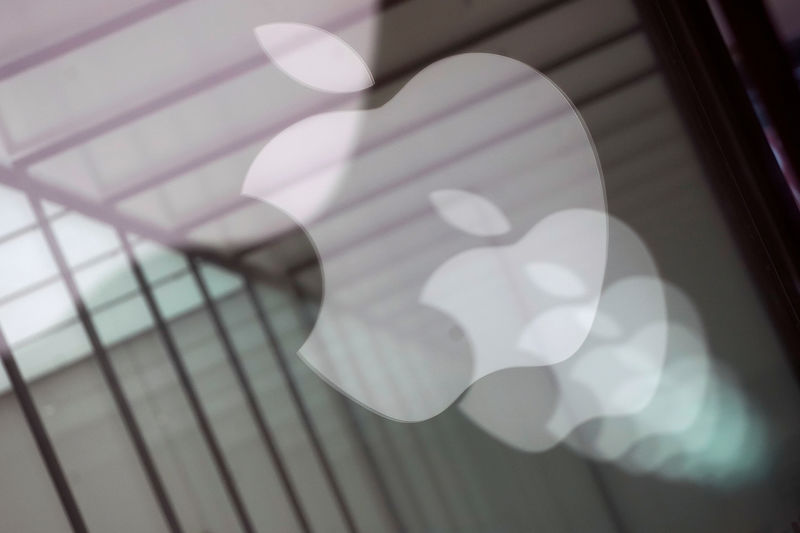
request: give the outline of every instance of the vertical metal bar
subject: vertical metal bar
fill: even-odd
[[[449,522],[450,526],[457,529],[459,525],[456,512],[451,508],[451,503],[446,496],[447,492],[428,452],[428,447],[423,435],[421,435],[421,427],[415,424],[410,424],[408,430],[413,443],[417,449],[417,457],[424,466],[427,471],[431,487],[439,500],[443,514]],[[375,339],[371,337],[369,341],[373,351],[377,352],[381,350],[377,345]],[[348,344],[342,332],[339,336],[339,341]],[[359,380],[364,380],[360,375]]]
[[[2,331],[0,329],[0,357],[24,416],[33,436],[40,454],[43,460],[74,533],[88,533],[88,530],[50,439],[36,407],[33,399]]]
[[[229,498],[237,514],[240,524],[244,530],[250,533],[254,530],[229,466],[226,462],[217,438],[212,429],[209,419],[178,350],[172,334],[159,309],[152,290],[135,256],[126,234],[122,230],[116,229],[125,255],[150,312],[181,386],[188,400],[201,432],[209,448],[218,473],[226,489]]]
[[[458,528],[457,521],[444,494],[446,493],[441,484],[438,476],[417,431],[417,426],[409,425],[408,430],[412,440],[418,450],[417,456],[423,464],[429,476],[430,484],[440,501],[440,505],[452,527]],[[373,469],[376,473],[376,477],[380,480],[379,469],[376,458],[368,448],[368,444],[361,435],[359,425],[354,423],[354,429],[358,436],[360,444],[364,450]],[[348,349],[350,348],[345,333],[341,331],[341,327],[337,327],[334,333],[342,344]],[[354,419],[357,415],[348,402],[343,405],[349,416]],[[303,305],[303,297],[299,287],[295,284],[295,292],[299,305]],[[354,368],[357,380],[363,383],[364,377]],[[389,490],[386,486],[382,491],[389,502]],[[310,317],[305,313],[305,321],[310,322]],[[374,347],[373,339],[369,339],[370,345]],[[382,481],[378,481],[383,485]]]
[[[144,438],[120,384],[119,379],[109,357],[102,344],[86,307],[80,295],[76,283],[61,249],[45,214],[40,199],[28,196],[34,214],[41,228],[45,240],[74,305],[75,309],[88,337],[97,361],[141,463],[169,529],[174,533],[184,533],[179,521],[154,462],[149,452]]]
[[[427,531],[431,527],[425,523],[427,522],[422,506],[418,500],[418,495],[415,491],[414,486],[403,467],[399,466],[397,469],[397,476],[399,481],[402,486],[402,490],[406,492],[413,511],[417,517]],[[386,421],[380,420],[375,424],[383,446],[389,451],[389,455],[397,458],[399,463],[401,452],[395,445],[395,442],[385,426]],[[396,521],[399,531],[412,531],[406,525],[399,510],[395,511],[397,515]],[[389,423],[397,423],[390,420]],[[391,493],[387,486],[387,492]]]
[[[191,272],[200,290],[205,308],[208,312],[216,333],[222,343],[225,354],[244,395],[252,417],[265,442],[273,455],[281,475],[285,478],[285,482],[289,483],[288,473],[284,469],[278,455],[278,451],[272,438],[263,413],[258,403],[256,394],[244,369],[237,352],[217,310],[211,295],[199,269],[196,257],[187,257]],[[301,508],[298,496],[293,491],[288,493],[296,510],[303,517],[305,529],[309,527]]]
[[[350,530],[354,533],[358,531],[354,519],[344,496],[343,491],[335,475],[327,454],[322,444],[318,430],[311,418],[308,406],[300,391],[296,378],[290,368],[284,352],[270,323],[250,279],[245,277],[245,285],[246,291],[253,305],[260,323],[275,354],[276,361],[286,380],[288,391],[298,410],[303,425],[307,433],[314,452],[318,459],[324,474],[342,514]]]
[[[457,517],[458,513],[453,510],[450,502],[446,496],[447,492],[430,456],[427,452],[427,447],[421,434],[419,425],[414,424],[409,424],[408,431],[410,436],[418,451],[416,455],[420,460],[429,475],[429,482],[433,491],[439,500],[440,507],[444,512],[443,514],[449,522],[450,527],[457,529],[459,526]],[[340,342],[349,350],[350,344],[346,338],[346,334],[342,331],[341,324],[335,324],[337,327],[334,333]],[[353,370],[357,380],[364,385],[364,378],[354,365]],[[378,351],[374,338],[367,339],[374,352]],[[295,284],[297,297],[302,300],[303,297],[298,286]],[[347,406],[349,411],[355,416],[348,404]],[[310,316],[305,318],[310,321]]]
[[[384,480],[380,474],[380,469],[376,458],[365,439],[352,405],[348,399],[337,395],[341,406],[351,427],[352,431],[373,475],[379,491],[395,524],[399,531],[406,531],[399,513]],[[301,319],[309,327],[313,326],[313,320],[309,313],[304,301],[301,289],[295,280],[291,280],[290,285],[292,293],[298,305],[297,309]]]

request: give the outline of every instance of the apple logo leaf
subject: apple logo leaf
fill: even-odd
[[[360,91],[370,87],[375,83],[369,68],[360,54],[341,38],[321,28],[301,23],[270,23],[253,29],[260,45],[276,66],[289,76],[301,84],[316,90],[334,93],[348,93]]]
[[[499,208],[482,196],[462,190],[444,189],[432,192],[429,196],[430,200],[443,220],[462,231],[477,236],[497,236],[508,232],[511,228],[511,224]]]

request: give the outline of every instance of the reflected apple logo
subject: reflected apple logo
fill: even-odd
[[[433,273],[424,286],[420,301],[453,317],[468,337],[474,353],[473,381],[504,368],[551,365],[565,360],[576,353],[587,337],[596,312],[605,264],[606,221],[604,214],[587,210],[564,210],[547,217],[531,229],[518,241],[510,245],[476,248],[462,252],[447,261]],[[503,214],[485,199],[458,191],[437,191],[431,196],[444,218],[465,232],[479,235],[504,234],[510,227]]]
[[[242,193],[281,208],[305,229],[318,254],[325,287],[319,317],[298,355],[318,374],[349,397],[385,417],[403,421],[425,420],[448,408],[473,382],[506,368],[550,366],[570,359],[587,339],[597,314],[606,266],[608,224],[602,175],[591,139],[575,107],[553,82],[524,63],[497,54],[469,53],[447,57],[422,69],[382,106],[374,109],[340,110],[311,116],[288,127],[267,143],[254,160],[245,179]],[[366,63],[347,43],[330,33],[308,25],[280,23],[257,27],[256,36],[275,66],[307,88],[334,93],[355,93],[375,83]],[[379,348],[399,341],[408,345],[401,353]],[[360,336],[344,330],[358,323]]]

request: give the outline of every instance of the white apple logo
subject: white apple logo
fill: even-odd
[[[609,253],[601,297],[588,337],[572,357],[541,368],[510,368],[487,375],[472,386],[459,403],[460,410],[477,425],[502,442],[528,452],[542,452],[563,442],[575,451],[596,460],[612,461],[628,471],[696,481],[706,478],[726,479],[745,474],[762,459],[763,428],[721,362],[712,361],[700,315],[689,298],[677,287],[659,277],[655,263],[644,243],[630,227],[609,215]]]
[[[654,396],[660,382],[668,345],[668,319],[664,284],[660,279],[654,262],[646,247],[633,230],[617,219],[609,216],[608,261],[597,311],[586,318],[591,327],[587,338],[572,357],[544,368],[516,368],[488,375],[473,385],[459,404],[460,409],[480,427],[510,445],[528,451],[543,451],[556,445],[590,419],[628,415],[641,411]],[[568,311],[571,307],[567,302],[549,312]]]
[[[473,381],[503,368],[552,365],[571,357],[586,340],[592,321],[581,318],[595,316],[605,268],[598,268],[597,262],[606,260],[606,214],[593,211],[574,209],[560,211],[543,219],[518,241],[510,245],[475,248],[452,257],[433,273],[422,290],[421,302],[444,312],[455,318],[470,341],[474,354]],[[456,210],[468,211],[468,205],[477,201],[457,191],[436,191],[432,196],[441,207],[445,219],[454,220]]]
[[[600,169],[588,131],[570,101],[550,80],[527,65],[505,56],[470,52],[446,58],[421,70],[382,107],[366,110],[340,110],[308,117],[282,131],[261,150],[248,171],[242,193],[281,208],[305,229],[318,254],[325,286],[318,320],[298,354],[315,371],[349,397],[384,416],[403,421],[426,420],[448,407],[478,378],[505,368],[550,365],[569,359],[584,342],[594,321],[605,271],[607,238],[606,201]],[[306,25],[270,24],[255,30],[260,42],[277,66],[303,84],[331,92],[357,91],[373,84],[367,66],[347,44],[331,34]],[[355,321],[409,347],[403,355],[373,349],[368,343],[355,343],[344,350],[335,341],[336,323]]]

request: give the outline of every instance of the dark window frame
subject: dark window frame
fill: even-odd
[[[715,195],[773,322],[788,353],[793,355],[790,362],[800,380],[800,216],[790,188],[778,166],[740,76],[707,3],[695,0],[634,0],[670,90],[695,145]]]

